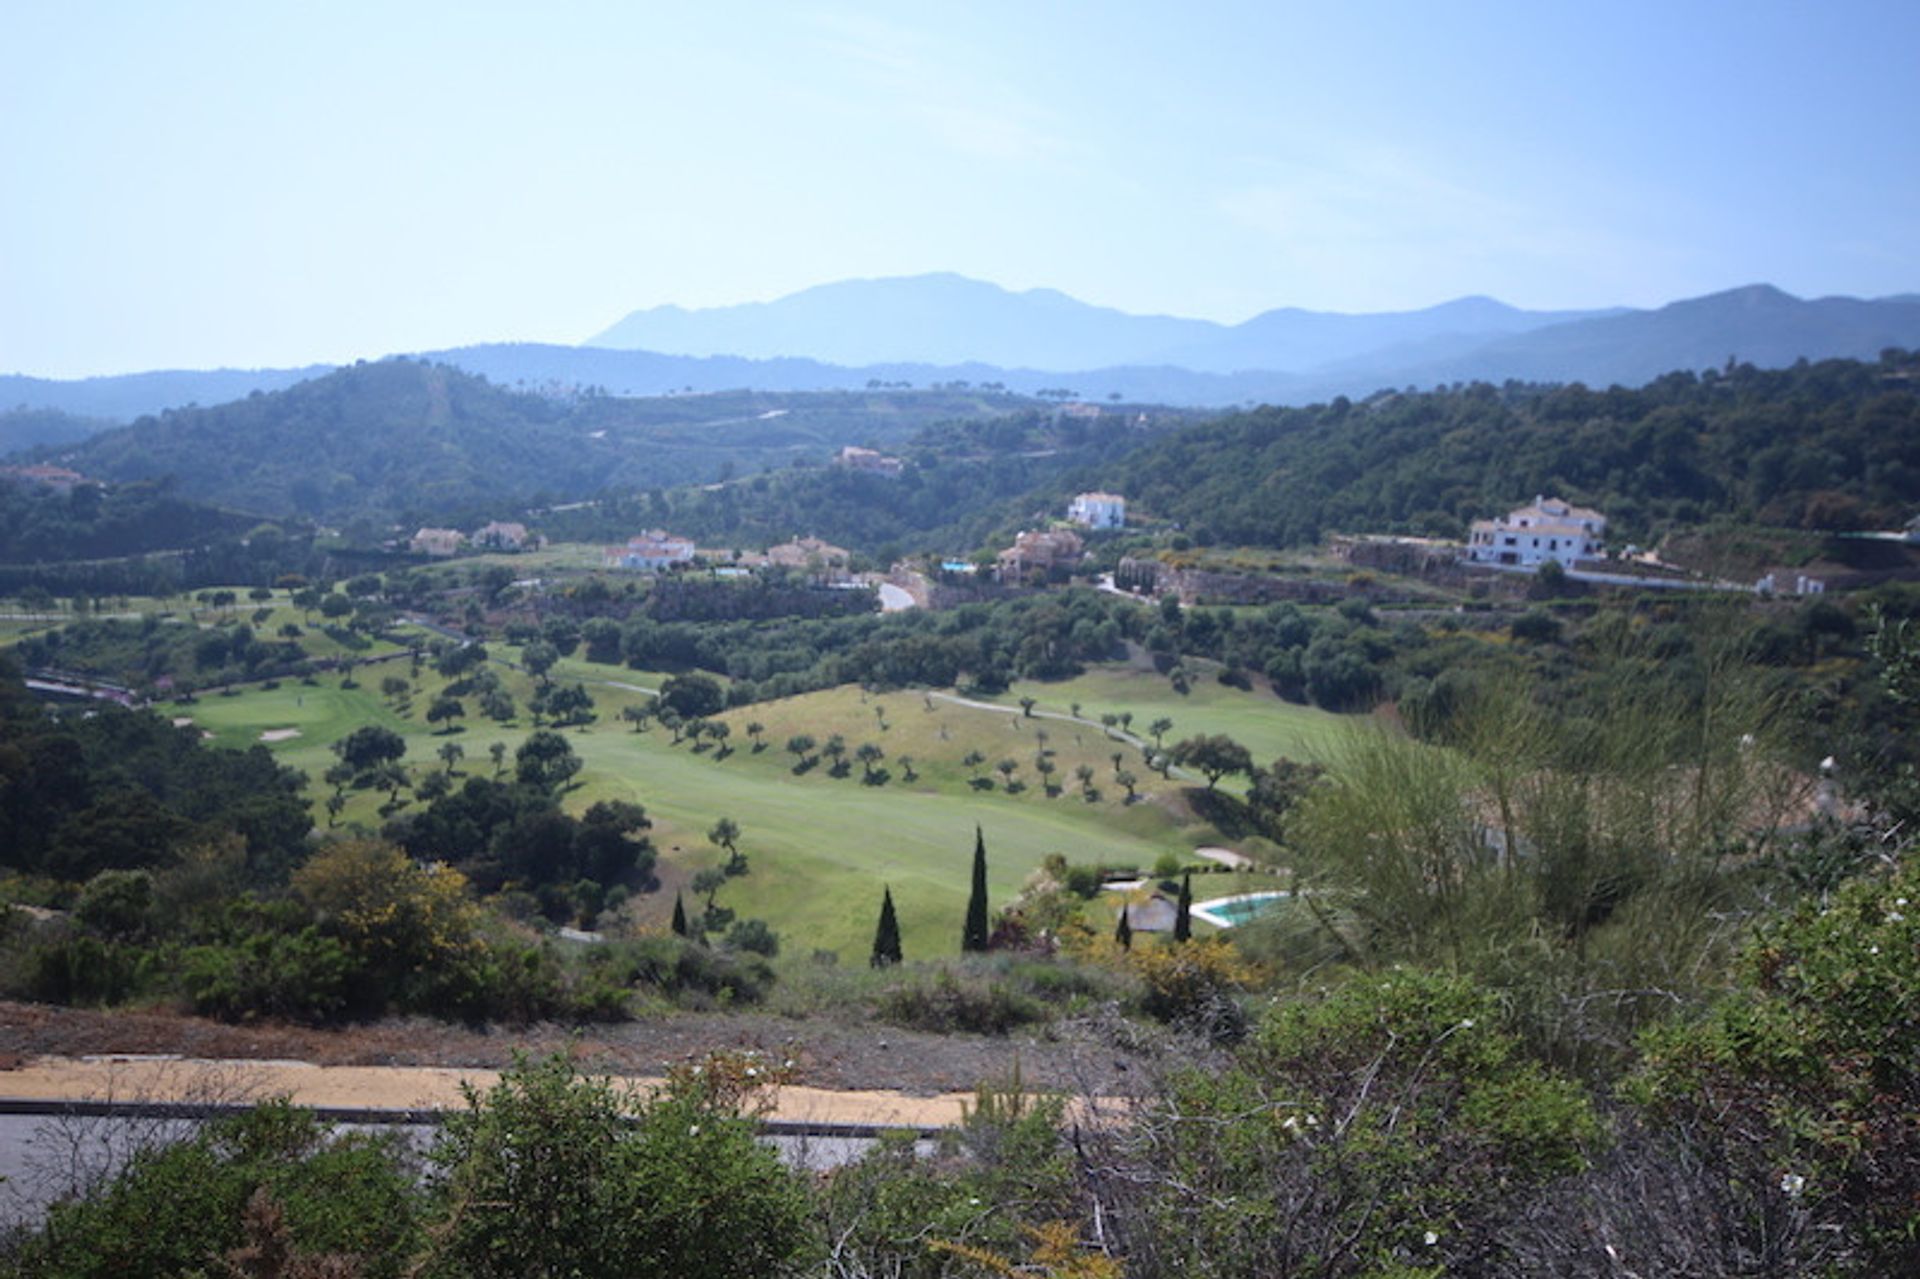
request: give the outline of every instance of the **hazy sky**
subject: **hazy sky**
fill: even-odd
[[[106,3],[0,0],[0,370],[61,377],[159,367],[287,365],[496,340],[578,341],[635,308],[761,300],[832,279],[952,270],[1015,288],[1050,286],[1102,305],[1236,321],[1273,306],[1397,310],[1482,292],[1525,307],[1648,305],[1765,279],[1800,295],[1920,292],[1920,2],[1402,2],[813,4],[809,3]]]

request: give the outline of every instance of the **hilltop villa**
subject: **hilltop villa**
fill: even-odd
[[[629,539],[626,545],[604,548],[603,557],[606,568],[654,571],[690,562],[697,548],[692,540],[672,535],[663,530],[655,529]]]
[[[479,529],[472,535],[472,543],[477,547],[498,551],[517,551],[526,549],[538,540],[533,539],[525,525],[517,522],[492,521]]]
[[[768,548],[765,559],[768,563],[793,569],[813,572],[830,580],[837,580],[845,575],[852,554],[847,550],[814,537],[804,537]]]
[[[1595,510],[1573,506],[1561,499],[1537,496],[1533,504],[1515,509],[1502,518],[1472,522],[1466,558],[1475,563],[1536,568],[1550,559],[1565,567],[1571,567],[1576,561],[1600,557],[1607,519]]]
[[[1078,535],[1067,529],[1041,531],[1023,531],[1017,535],[1013,546],[998,554],[998,576],[1002,582],[1021,582],[1031,575],[1045,576],[1057,567],[1069,566],[1080,561],[1085,544]]]
[[[1115,494],[1100,492],[1083,492],[1076,496],[1070,504],[1067,517],[1070,522],[1095,530],[1122,528],[1125,523],[1125,498]]]
[[[883,454],[876,450],[855,446],[846,446],[841,449],[834,460],[836,465],[848,469],[868,472],[890,477],[900,477],[904,468],[904,460],[898,457]]]
[[[464,534],[454,529],[422,527],[410,538],[409,545],[412,552],[437,557],[449,557],[455,555],[466,541]]]

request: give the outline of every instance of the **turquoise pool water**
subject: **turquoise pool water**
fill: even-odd
[[[1283,903],[1290,895],[1284,892],[1264,892],[1219,899],[1196,905],[1192,908],[1193,915],[1219,927],[1231,927],[1270,912]]]

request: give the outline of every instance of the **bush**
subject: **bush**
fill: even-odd
[[[375,1279],[398,1277],[419,1241],[419,1199],[407,1154],[395,1137],[334,1136],[310,1113],[276,1102],[208,1125],[183,1142],[140,1152],[118,1175],[90,1196],[53,1205],[43,1230],[21,1249],[18,1273],[31,1279],[87,1279],[142,1275],[250,1274],[242,1249],[280,1252],[290,1264],[283,1274],[356,1274]]]
[[[580,1077],[563,1055],[535,1063],[520,1061],[488,1093],[469,1092],[467,1111],[450,1117],[431,1158],[436,1170],[432,1188],[445,1220],[423,1270],[424,1275],[481,1279],[563,1274],[583,1279],[621,1279],[632,1274],[728,1277],[772,1275],[796,1261],[807,1244],[804,1191],[772,1150],[756,1141],[754,1121],[741,1112],[741,1097],[706,1086],[703,1073],[680,1072],[661,1095],[646,1100],[616,1092],[607,1082]]]
[[[190,947],[180,955],[179,981],[195,1011],[228,1020],[247,1020],[265,1016],[312,1022],[330,1021],[345,1009],[356,966],[345,946],[310,926],[295,933],[245,932],[228,942]]]
[[[1162,1276],[1193,1274],[1364,1276],[1499,1273],[1488,1243],[1507,1216],[1531,1203],[1544,1185],[1579,1169],[1601,1129],[1579,1088],[1540,1069],[1499,1026],[1493,996],[1453,978],[1396,971],[1317,999],[1276,1008],[1230,1065],[1179,1068],[1132,1124],[1118,1131],[1087,1130],[1091,1192],[1127,1248],[1129,1275]]]
[[[1910,862],[1890,876],[1853,881],[1823,906],[1812,901],[1755,935],[1743,955],[1740,990],[1698,1023],[1657,1029],[1643,1038],[1644,1063],[1630,1085],[1637,1102],[1665,1123],[1722,1135],[1724,1159],[1751,1184],[1768,1185],[1788,1176],[1798,1178],[1795,1194],[1824,1230],[1836,1232],[1859,1251],[1862,1274],[1920,1273],[1920,1018],[1920,863]]]
[[[938,1033],[1004,1034],[1018,1026],[1044,1020],[1046,1010],[1005,982],[972,974],[962,976],[943,966],[929,982],[922,973],[888,989],[881,995],[876,1012],[879,1019],[906,1028]]]

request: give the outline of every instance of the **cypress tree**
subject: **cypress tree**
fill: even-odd
[[[674,934],[683,937],[689,936],[689,926],[682,898],[677,891],[675,904],[672,916],[671,927]]]
[[[1191,871],[1184,873],[1178,902],[1173,934],[1174,942],[1185,942],[1191,939],[1191,917],[1190,913],[1192,904]]]
[[[1132,929],[1130,924],[1128,907],[1123,903],[1115,933],[1115,940],[1123,950],[1131,951]]]
[[[888,886],[883,893],[883,900],[870,958],[870,966],[878,968],[900,963],[903,957],[896,912]]]
[[[963,929],[962,952],[984,952],[988,949],[989,933],[986,859],[982,829],[976,824],[976,846],[973,860],[971,893]]]

